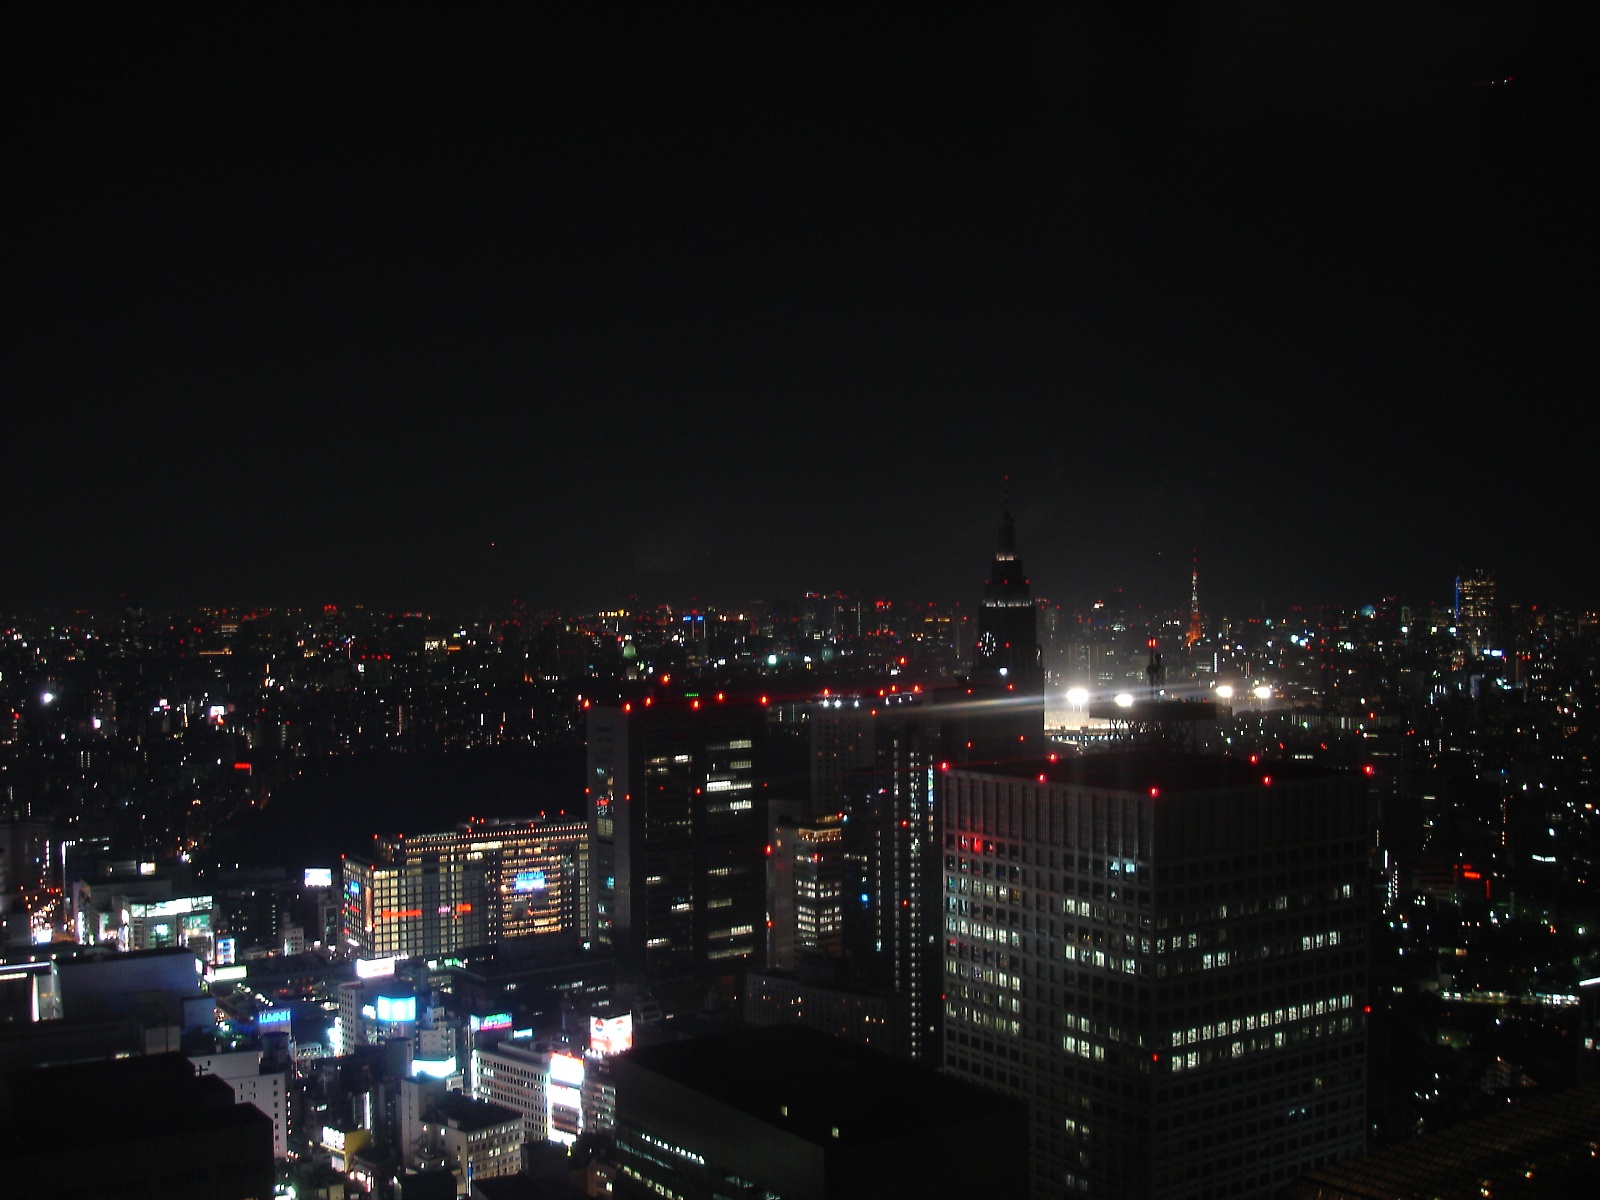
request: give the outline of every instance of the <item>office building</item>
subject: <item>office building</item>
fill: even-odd
[[[619,701],[590,704],[587,725],[587,794],[593,850],[597,945],[614,950],[621,983],[656,1000],[667,1019],[731,1000],[743,970],[763,955],[766,805],[760,764],[766,711],[761,701],[648,687],[633,689]]]
[[[451,1091],[433,1101],[422,1122],[422,1143],[417,1165],[426,1168],[445,1167],[456,1176],[459,1195],[470,1195],[475,1180],[518,1174],[522,1162],[523,1128],[521,1114],[496,1104],[473,1099]]]
[[[231,1088],[236,1102],[250,1104],[273,1121],[273,1152],[276,1159],[287,1159],[288,1151],[290,1069],[286,1065],[264,1063],[261,1050],[242,1050],[189,1057],[201,1075],[213,1075],[224,1080]]]
[[[1029,1101],[1033,1110],[1033,1195],[1159,1200],[1270,1196],[1313,1167],[1362,1151],[1365,1128],[1365,793],[1359,777],[1138,749],[1038,764],[1026,774],[951,768],[943,782],[945,1062],[950,1073]]]
[[[565,936],[576,939],[588,936],[589,898],[588,823],[582,819],[531,822],[474,821],[447,832],[377,837],[374,856],[345,858],[343,920],[346,948],[362,959],[394,955],[436,958],[514,938]]]
[[[472,1096],[515,1111],[522,1115],[525,1143],[532,1145],[550,1141],[571,1145],[585,1129],[585,1106],[584,1101],[585,1059],[549,1042],[526,1039],[507,1039],[473,1051]]]
[[[619,1197],[677,1196],[689,1200],[709,1200],[716,1195],[780,1196],[787,1200],[849,1200],[890,1196],[1019,1196],[1026,1180],[1026,1106],[920,1067],[801,1028],[770,1028],[638,1048],[615,1059],[617,1172],[614,1193]]]
[[[768,971],[753,971],[747,976],[743,1010],[745,1022],[752,1026],[796,1025],[814,1029],[857,1045],[901,1057],[911,1057],[906,1025],[907,1006],[888,989],[872,990],[860,985],[847,986],[824,977]]]
[[[872,768],[854,776],[845,784],[843,943],[855,979],[868,988],[888,990],[898,998],[908,1056],[938,1062],[941,974],[939,864],[934,786],[945,750],[940,708],[917,695],[877,711]]]
[[[832,813],[808,820],[782,816],[773,822],[768,841],[768,967],[775,970],[793,970],[805,957],[838,957],[842,952],[842,910],[844,877],[843,838],[843,813]]]
[[[1500,646],[1496,583],[1489,572],[1480,569],[1462,572],[1456,579],[1455,591],[1454,618],[1457,636],[1471,654],[1480,655]]]

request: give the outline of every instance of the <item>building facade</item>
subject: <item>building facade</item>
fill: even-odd
[[[641,688],[620,701],[590,706],[587,725],[587,794],[594,859],[596,944],[614,951],[623,984],[654,997],[668,1019],[731,998],[744,967],[759,962],[764,952],[764,898],[766,807],[760,764],[766,706],[758,701]]]
[[[951,769],[943,785],[945,1062],[948,1072],[1024,1099],[1033,1106],[1033,1194],[1142,1200],[1272,1195],[1304,1171],[1362,1151],[1365,1129],[1365,871],[1368,831],[1364,788],[1356,777],[1136,750],[1039,765],[1029,774]]]
[[[781,818],[773,823],[768,846],[768,966],[775,970],[793,970],[804,957],[838,957],[842,952],[842,911],[844,876],[843,840],[844,826],[843,813],[832,813],[810,820]]]
[[[471,822],[446,832],[376,838],[376,851],[371,858],[346,857],[343,870],[343,922],[346,948],[359,957],[438,957],[507,939],[561,935],[583,938],[590,934],[588,821],[580,819],[525,822]]]

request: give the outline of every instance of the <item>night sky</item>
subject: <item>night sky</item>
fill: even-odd
[[[1152,606],[1186,604],[1190,553],[1198,549],[1207,608],[1445,597],[1458,567],[1485,564],[1512,599],[1596,603],[1596,321],[1594,31],[1568,7],[1265,5],[1192,7],[1135,20],[1057,11],[672,9],[494,26],[443,10],[306,8],[261,24],[189,7],[120,21],[84,7],[6,34],[7,223],[0,605],[364,603],[390,607],[740,602],[816,589],[970,602],[983,582],[1007,475],[1035,593],[1076,605],[1117,590]]]

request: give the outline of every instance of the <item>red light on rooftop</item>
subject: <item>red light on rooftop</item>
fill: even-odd
[[[1038,782],[1042,783],[1046,782],[1046,775],[1042,773],[1038,775],[1037,780]]]
[[[691,701],[691,707],[697,710],[700,706],[700,702],[697,698]]]
[[[1272,778],[1269,774],[1268,776],[1263,776],[1262,783],[1266,786],[1270,786],[1272,782]]]
[[[1259,761],[1259,756],[1255,754],[1251,754],[1249,760],[1250,764],[1257,764]]]
[[[831,693],[829,688],[824,688],[822,693],[824,697],[828,697]]]
[[[647,696],[644,700],[644,704],[647,708],[653,704],[653,697]]]
[[[582,703],[582,708],[587,709],[591,707],[591,701],[585,699]]]
[[[949,768],[949,763],[946,761],[941,761],[938,768],[942,771],[947,771]]]
[[[716,695],[716,700],[720,702],[724,701],[726,695],[722,692],[718,692]]]
[[[1050,762],[1054,763],[1054,762],[1058,761],[1058,756],[1056,752],[1051,752],[1048,757]]]
[[[623,713],[631,713],[631,703],[623,703]]]
[[[769,703],[769,697],[763,694],[760,698],[760,704],[764,706]]]
[[[671,677],[670,674],[663,674],[661,677],[661,683],[664,685],[670,684]]]
[[[1375,766],[1371,764],[1366,764],[1363,769],[1365,774],[1371,776],[1375,774]]]
[[[1154,798],[1159,796],[1159,787],[1152,786],[1149,790],[1149,795]]]

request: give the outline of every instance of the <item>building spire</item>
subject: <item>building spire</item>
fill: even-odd
[[[1014,517],[1011,513],[1009,475],[1003,476],[1002,517],[999,533],[997,557],[1003,560],[1015,558],[1016,548]]]
[[[1192,646],[1202,640],[1203,632],[1198,592],[1198,550],[1193,552],[1193,561],[1191,581],[1191,608],[1189,625],[1185,638],[1185,646]]]

